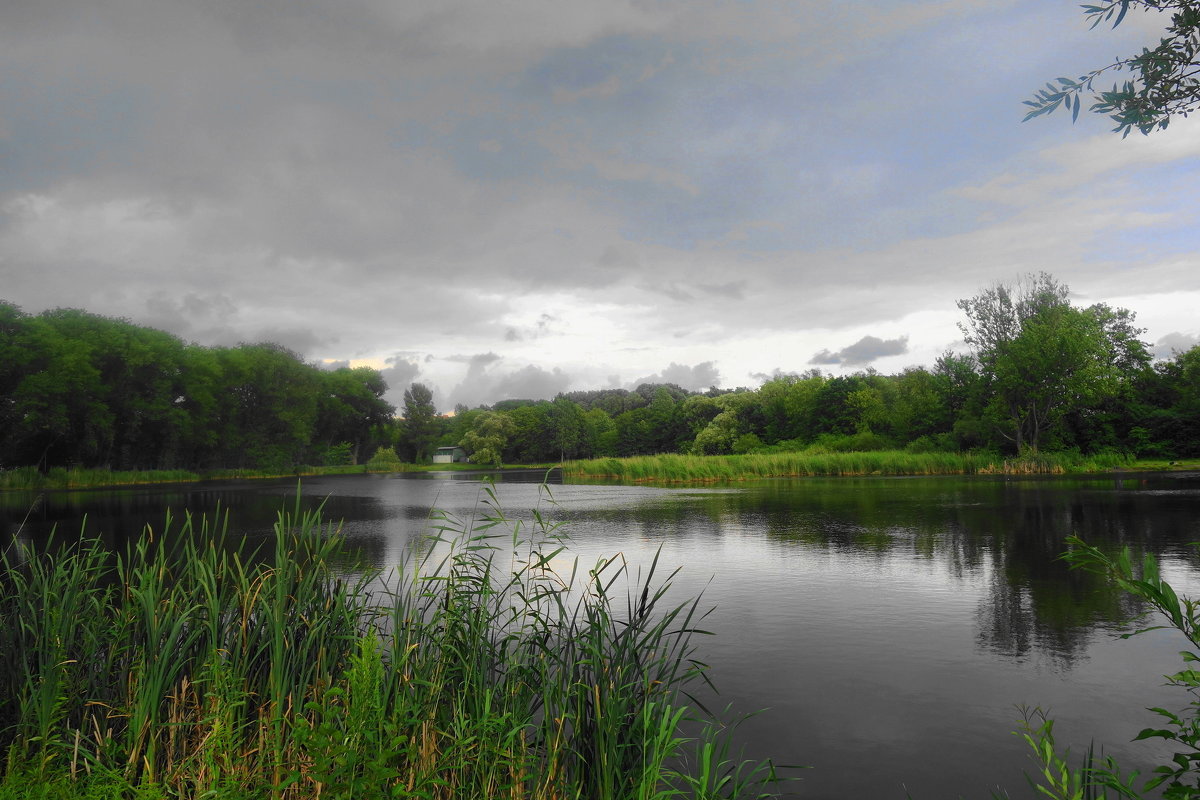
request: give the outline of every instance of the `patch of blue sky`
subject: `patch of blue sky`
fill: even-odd
[[[136,160],[143,147],[155,113],[150,98],[133,87],[97,85],[86,81],[74,86],[61,85],[33,88],[0,87],[0,95],[6,115],[2,155],[5,168],[0,171],[0,194],[43,191],[65,177],[100,172],[129,165]]]
[[[1195,254],[1195,226],[1191,225],[1158,230],[1153,237],[1147,237],[1144,230],[1133,231],[1123,230],[1098,234],[1084,253],[1082,258],[1089,263],[1111,263],[1135,269],[1145,262],[1165,259],[1174,256]]]
[[[1123,225],[1107,230],[1095,231],[1084,254],[1087,261],[1094,262],[1116,262],[1133,266],[1145,262],[1195,254],[1195,232],[1200,226],[1200,200],[1195,199],[1194,188],[1200,180],[1200,161],[1169,162],[1151,167],[1139,167],[1135,180],[1140,192],[1136,207],[1139,215],[1148,215],[1144,222],[1129,226]]]
[[[582,47],[560,48],[552,51],[543,59],[526,70],[520,79],[519,90],[522,94],[553,99],[557,93],[560,102],[604,96],[611,93],[609,82],[615,80],[620,82],[622,89],[647,78],[648,70],[652,73],[660,67],[670,51],[660,40],[649,37],[635,37],[627,35],[612,35],[599,38]]]
[[[532,138],[527,130],[507,119],[494,115],[461,119],[448,134],[428,127],[412,131],[413,141],[421,141],[428,146],[434,146],[447,154],[461,174],[475,180],[490,181],[530,180],[544,174],[550,157],[546,150]]]

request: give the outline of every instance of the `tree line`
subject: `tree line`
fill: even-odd
[[[913,452],[990,450],[1008,454],[1052,450],[1123,452],[1145,457],[1176,458],[1200,455],[1200,346],[1159,361],[1152,360],[1131,312],[1101,304],[1081,308],[1071,303],[1069,288],[1044,273],[990,287],[959,303],[968,353],[945,352],[931,368],[911,367],[891,376],[869,369],[839,377],[816,370],[777,374],[759,387],[689,391],[671,383],[565,393],[552,400],[509,400],[439,415],[429,387],[414,382],[406,389],[401,414],[382,398],[389,387],[376,369],[322,369],[274,343],[202,348],[161,331],[68,308],[31,315],[0,301],[0,466],[100,466],[115,469],[287,468],[303,464],[359,463],[383,448],[411,462],[425,461],[438,446],[461,446],[476,463],[551,463],[562,459],[666,453],[731,454],[825,448],[829,450],[906,449]]]
[[[0,300],[0,468],[73,466],[135,469],[284,468],[300,464],[349,463],[378,443],[390,440],[394,408],[382,399],[387,387],[379,371],[366,368],[323,370],[276,344],[242,344],[235,347],[200,347],[165,332],[73,309],[57,309],[29,316],[14,305]]]
[[[461,444],[479,461],[526,463],[578,457],[626,456],[673,452],[704,454],[775,452],[821,447],[831,450],[907,449],[915,452],[989,450],[1007,454],[1072,449],[1083,453],[1122,452],[1145,457],[1175,458],[1200,455],[1200,346],[1157,362],[1152,360],[1132,312],[1099,304],[1083,308],[1071,304],[1069,288],[1044,272],[992,286],[958,303],[966,319],[960,324],[970,352],[942,354],[931,368],[911,367],[891,376],[868,370],[836,377],[816,370],[777,375],[758,388],[689,392],[670,384],[645,384],[631,391],[614,389],[563,394],[553,401],[510,401],[458,413],[447,420],[440,444]]]

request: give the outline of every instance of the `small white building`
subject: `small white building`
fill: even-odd
[[[468,458],[464,448],[457,446],[438,447],[432,457],[433,463],[464,463],[468,462]]]

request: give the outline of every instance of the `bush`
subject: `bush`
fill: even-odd
[[[354,448],[350,442],[342,442],[331,446],[326,449],[322,457],[322,464],[326,466],[338,466],[349,465],[353,463]]]
[[[401,467],[402,463],[394,448],[386,447],[381,446],[367,463],[367,469],[371,471],[382,471],[395,470]]]
[[[733,443],[731,450],[733,454],[739,455],[754,452],[759,452],[764,449],[764,445],[761,439],[755,433],[748,433],[738,437]]]
[[[821,434],[808,451],[814,453],[838,453],[880,451],[893,449],[892,440],[869,431],[864,431],[853,434]]]
[[[905,452],[920,454],[927,453],[950,452],[957,452],[958,448],[953,435],[944,434],[924,435],[908,443],[904,448]]]

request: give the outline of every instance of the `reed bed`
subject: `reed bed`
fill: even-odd
[[[665,600],[672,576],[661,577],[657,560],[641,575],[633,575],[620,558],[561,574],[550,567],[564,556],[560,532],[536,514],[528,525],[505,521],[489,492],[486,513],[466,523],[439,516],[432,546],[390,578],[368,571],[352,576],[334,570],[345,545],[335,528],[297,503],[278,518],[273,545],[257,554],[235,548],[224,521],[173,517],[118,555],[94,541],[55,542],[37,550],[13,542],[0,558],[0,634],[6,657],[0,664],[0,747],[5,755],[0,797],[201,798],[638,798],[760,796],[777,777],[771,765],[732,758],[727,730],[706,716],[688,693],[708,680],[692,643],[702,616],[698,598],[678,605]]]
[[[225,469],[200,471],[178,470],[153,470],[115,471],[103,469],[55,468],[43,473],[34,467],[21,467],[0,471],[0,490],[82,489],[206,481],[304,477],[334,475],[402,472],[417,471],[422,467],[397,461],[393,463],[326,466],[300,465],[285,471],[257,469]]]
[[[899,450],[853,452],[797,452],[716,456],[666,454],[651,456],[570,461],[563,465],[564,475],[588,478],[604,478],[638,482],[718,482],[780,477],[891,475],[1056,474],[1071,472],[1097,472],[1130,465],[1129,457],[1120,454],[1085,457],[1069,453],[1035,454],[1014,458],[1004,458],[992,453],[954,452],[915,453]]]
[[[124,486],[144,484],[199,481],[201,477],[200,473],[184,470],[158,470],[114,471],[101,469],[55,468],[43,473],[34,467],[20,467],[7,470],[0,470],[0,489],[21,490],[86,488],[100,486]]]

